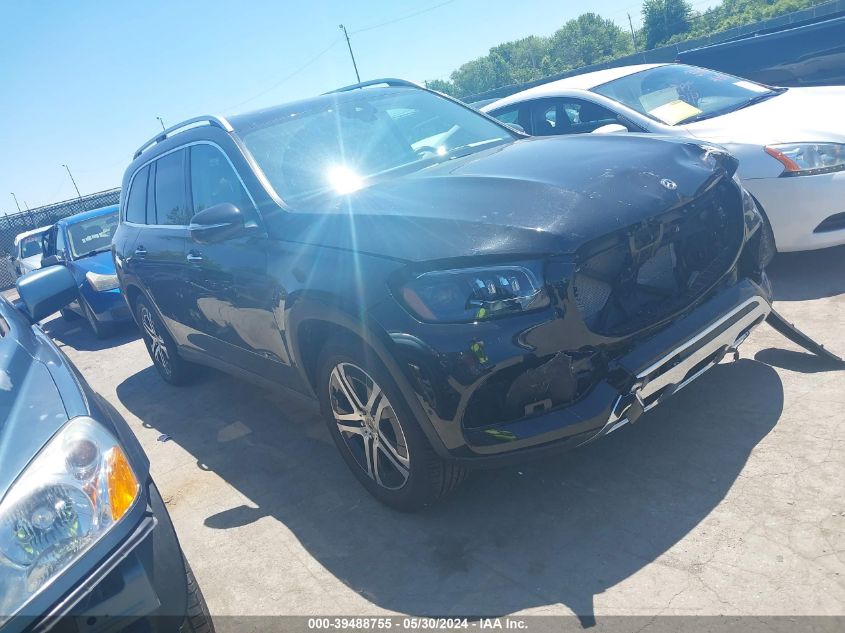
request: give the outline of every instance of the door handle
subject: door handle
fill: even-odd
[[[134,253],[137,257],[142,258],[146,256],[147,255],[147,251],[143,246],[139,246],[135,249]]]
[[[203,257],[199,254],[195,253],[188,253],[186,257],[187,261],[191,263],[196,263],[201,262],[203,261]]]

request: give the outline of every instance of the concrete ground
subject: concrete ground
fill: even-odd
[[[475,473],[453,497],[427,512],[410,516],[393,512],[373,500],[347,471],[311,401],[294,394],[273,394],[211,371],[195,385],[176,389],[160,381],[138,336],[131,331],[106,342],[95,341],[86,326],[51,320],[44,325],[91,383],[125,416],[150,456],[152,470],[213,614],[367,615],[394,612],[410,614],[581,614],[583,624],[613,614],[844,615],[845,603],[845,374],[805,353],[764,325],[745,342],[739,362],[721,364],[662,406],[601,441],[551,461]],[[777,295],[776,308],[829,347],[845,355],[845,247],[819,252],[780,256],[771,269]]]

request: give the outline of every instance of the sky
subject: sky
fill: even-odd
[[[594,0],[589,5],[558,0],[312,0],[307,2],[243,0],[234,3],[215,0],[147,0],[131,2],[0,0],[0,213],[16,212],[13,191],[22,207],[34,207],[75,197],[75,191],[63,164],[68,165],[83,195],[118,186],[135,150],[161,128],[157,116],[168,126],[201,114],[234,114],[313,95],[355,82],[355,76],[339,23],[348,28],[362,80],[380,77],[399,77],[417,81],[445,77],[462,63],[487,53],[493,45],[531,35],[548,35],[581,12],[594,11],[627,27],[627,12],[639,26],[641,3],[636,0]]]

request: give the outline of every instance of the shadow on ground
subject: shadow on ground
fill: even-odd
[[[43,330],[60,345],[66,345],[81,351],[97,351],[118,346],[139,338],[140,334],[134,322],[124,323],[116,326],[113,334],[105,339],[96,339],[88,323],[82,317],[67,321],[57,313],[53,317],[49,317],[40,323]]]
[[[203,518],[207,527],[224,531],[271,516],[292,531],[317,562],[358,593],[382,608],[413,614],[500,615],[527,608],[563,603],[580,616],[584,627],[593,624],[593,597],[631,576],[675,545],[720,503],[740,473],[751,451],[777,422],[783,407],[783,389],[777,374],[765,364],[742,359],[736,363],[720,365],[653,412],[599,442],[545,462],[475,473],[455,495],[427,512],[411,515],[393,512],[372,499],[349,474],[323,426],[313,403],[295,394],[273,394],[215,373],[182,390],[163,385],[151,366],[127,379],[116,389],[119,400],[147,426],[167,434],[197,459],[198,468],[213,470],[259,507],[236,506]]]
[[[845,293],[845,245],[821,250],[778,254],[768,268],[767,271],[771,279],[776,300],[789,301],[801,301],[834,296]]]

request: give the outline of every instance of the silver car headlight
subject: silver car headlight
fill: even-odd
[[[0,626],[76,561],[126,515],[139,496],[140,487],[126,456],[115,437],[104,426],[90,418],[79,417],[71,420],[54,436],[28,465],[0,503]]]
[[[789,143],[769,146],[764,148],[766,152],[784,165],[784,172],[780,175],[787,176],[813,175],[840,171],[845,169],[845,144],[837,143]]]
[[[86,274],[86,279],[93,289],[101,292],[116,289],[119,285],[117,274],[102,274],[88,271]]]

